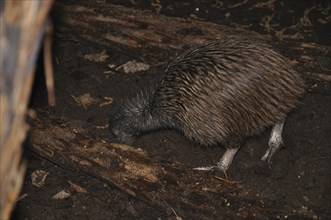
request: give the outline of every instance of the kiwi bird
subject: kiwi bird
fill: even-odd
[[[131,144],[142,134],[164,128],[177,130],[189,139],[202,145],[221,145],[227,148],[217,165],[200,168],[206,170],[217,168],[225,172],[230,166],[236,153],[243,144],[246,138],[258,134],[266,128],[273,126],[270,137],[267,150],[261,159],[270,162],[273,155],[281,145],[283,127],[287,114],[298,105],[300,96],[304,93],[304,83],[300,75],[290,65],[288,60],[266,43],[243,37],[226,38],[186,51],[176,59],[167,67],[161,80],[152,88],[145,90],[130,98],[126,99],[111,107],[110,112],[109,128],[122,143]]]

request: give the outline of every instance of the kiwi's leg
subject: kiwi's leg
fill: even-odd
[[[268,144],[269,146],[269,147],[261,159],[263,161],[267,160],[267,161],[270,165],[271,161],[271,159],[273,155],[280,147],[282,143],[282,133],[285,120],[284,120],[279,123],[275,124],[272,129]]]
[[[217,164],[217,168],[224,172],[226,172],[228,168],[229,168],[232,162],[234,157],[239,149],[240,148],[227,148],[223,155],[222,156],[220,160]]]

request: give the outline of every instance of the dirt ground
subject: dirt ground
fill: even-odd
[[[229,178],[239,182],[254,195],[258,198],[260,203],[267,203],[272,213],[271,218],[290,218],[329,219],[331,214],[331,161],[331,81],[306,76],[307,91],[300,106],[288,116],[283,133],[284,147],[273,158],[273,162],[270,168],[259,160],[267,148],[268,140],[271,128],[267,129],[259,135],[248,139],[236,156],[228,174]],[[31,104],[31,108],[40,109],[61,117],[87,122],[97,127],[101,133],[107,133],[108,111],[110,105],[100,106],[109,97],[118,100],[131,96],[141,89],[153,85],[161,76],[167,64],[151,65],[149,70],[132,73],[124,73],[122,68],[111,72],[108,65],[113,64],[117,67],[129,61],[134,60],[144,62],[138,57],[133,57],[114,48],[101,48],[88,44],[81,44],[61,38],[55,34],[53,49],[57,105],[53,107],[47,106],[47,99],[44,86],[42,68],[38,68]],[[24,184],[21,194],[27,196],[18,201],[12,219],[176,219],[174,212],[167,212],[160,210],[126,194],[118,189],[99,180],[81,173],[59,167],[26,149],[24,156],[28,163]],[[265,26],[261,25],[262,18],[273,14],[273,29],[278,30],[297,23],[307,9],[318,5],[325,10],[312,10],[309,16],[312,25],[298,27],[298,31],[302,38],[281,40],[309,42],[331,47],[330,20],[326,24],[321,21],[331,14],[330,1],[269,1],[269,6],[251,8],[261,2],[257,0],[245,1],[106,1],[104,2],[149,10],[169,16],[198,19],[234,27],[238,25],[246,29],[268,35]],[[154,160],[183,163],[189,168],[216,164],[225,149],[218,147],[206,148],[193,143],[174,131],[166,130],[143,135],[133,145],[145,149]],[[72,195],[64,200],[55,200],[51,198],[61,190],[70,189],[69,180],[86,189],[87,193],[81,193],[71,190]],[[32,185],[30,175],[36,170],[44,170],[49,173],[44,187],[38,188]],[[104,62],[95,62],[84,59],[84,55],[100,53],[104,49],[109,56]],[[88,93],[98,101],[94,104],[87,106],[79,105],[75,98]],[[330,57],[326,57],[327,62],[321,61],[323,68],[322,74],[331,74]],[[167,63],[177,55],[169,54]],[[275,32],[270,30],[269,34],[274,38]],[[291,50],[284,53],[291,54]],[[314,69],[306,72],[314,72]],[[184,215],[179,217],[186,219]]]

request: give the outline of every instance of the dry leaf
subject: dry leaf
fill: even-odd
[[[44,186],[46,178],[49,173],[43,170],[35,170],[31,175],[32,184],[37,187],[40,188]]]
[[[84,188],[70,181],[67,182],[69,183],[71,188],[78,192],[83,193],[87,193],[87,190]]]
[[[134,59],[133,61],[129,61],[126,63],[120,66],[119,68],[123,67],[124,72],[127,73],[134,73],[136,72],[148,70],[150,67],[150,65],[140,62],[136,62]]]
[[[66,190],[63,190],[59,192],[53,196],[53,199],[60,200],[66,199],[67,198],[71,196],[71,193],[70,192]]]
[[[85,54],[84,59],[86,59],[90,61],[98,62],[102,62],[106,60],[109,56],[107,55],[105,50],[102,51],[102,52],[98,54],[94,54],[86,55]]]
[[[71,95],[74,100],[80,105],[82,105],[86,110],[87,108],[87,107],[98,102],[98,99],[97,99],[93,97],[92,97],[90,93],[85,93],[84,95],[78,96],[77,97],[73,95]]]

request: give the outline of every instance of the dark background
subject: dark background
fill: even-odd
[[[237,155],[228,173],[229,178],[238,181],[255,194],[260,203],[266,203],[269,208],[274,207],[272,218],[290,216],[329,219],[331,207],[330,169],[331,139],[331,82],[314,76],[318,74],[331,74],[330,57],[318,59],[319,65],[303,66],[294,66],[303,75],[307,85],[307,91],[301,105],[289,115],[284,130],[284,147],[274,156],[271,168],[261,166],[260,159],[267,147],[270,129],[253,138],[248,139]],[[40,59],[30,108],[40,109],[61,117],[84,121],[99,128],[100,132],[107,134],[107,129],[102,127],[108,124],[108,106],[92,105],[85,109],[72,98],[88,93],[95,98],[102,101],[104,97],[112,97],[115,101],[133,95],[141,89],[154,84],[161,76],[167,65],[178,54],[160,54],[160,60],[167,62],[151,65],[150,70],[126,75],[122,70],[109,72],[108,64],[119,66],[131,60],[145,62],[139,57],[115,48],[101,48],[90,43],[82,44],[59,37],[55,30],[53,50],[57,106],[48,107],[44,84],[42,59]],[[61,168],[27,150],[24,154],[28,164],[24,185],[21,193],[29,195],[19,201],[13,215],[13,219],[174,219],[176,215],[157,209],[129,196],[116,188],[87,175]],[[330,9],[330,1],[262,1],[256,0],[242,1],[138,1],[114,1],[102,1],[102,2],[149,10],[163,15],[202,20],[233,27],[239,27],[270,36],[281,52],[292,60],[298,58],[295,52],[283,45],[293,42],[312,43],[330,49],[331,44]],[[135,142],[134,146],[145,149],[154,160],[183,163],[189,168],[214,164],[218,161],[224,150],[220,147],[206,148],[192,143],[176,132],[167,130],[144,135]],[[59,190],[70,189],[69,180],[85,188],[89,193],[72,192],[72,196],[64,200],[51,199]],[[38,188],[32,185],[30,176],[32,172],[40,169],[49,172],[44,188]],[[92,62],[83,58],[87,54],[99,53],[105,49],[110,57],[100,63]],[[301,21],[305,24],[284,30],[283,36],[278,32]],[[61,16],[61,11],[52,11],[56,31],[57,19],[54,15]],[[264,21],[268,16],[273,16],[269,28]],[[310,21],[304,20],[307,9],[311,9],[307,15]]]

